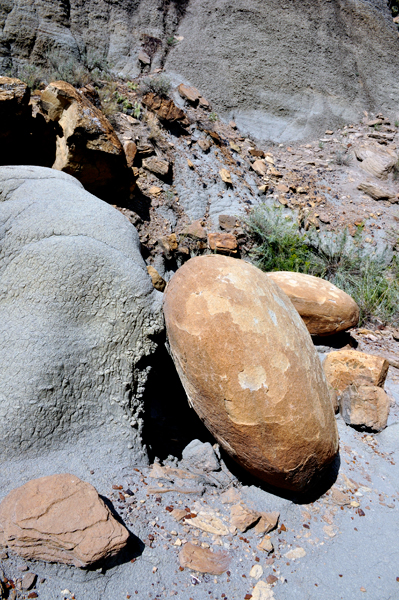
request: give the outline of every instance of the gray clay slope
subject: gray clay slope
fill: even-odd
[[[160,293],[154,290],[141,255],[137,232],[125,217],[110,206],[86,192],[76,179],[60,172],[38,167],[0,167],[0,216],[1,230],[0,282],[0,461],[75,443],[82,433],[96,430],[98,438],[118,438],[122,447],[134,449],[137,458],[146,459],[141,439],[142,419],[142,397],[149,369],[148,358],[156,349],[154,338],[163,328]]]
[[[249,132],[257,138],[283,141],[309,138],[322,132],[323,128],[340,126],[345,122],[359,119],[363,111],[383,110],[388,116],[397,115],[397,99],[399,92],[399,40],[386,0],[331,1],[299,0],[282,3],[278,0],[240,0],[233,3],[222,0],[185,0],[181,2],[164,2],[160,0],[142,0],[135,2],[63,0],[11,1],[0,5],[0,69],[4,72],[28,59],[43,63],[50,48],[77,60],[108,62],[116,72],[130,78],[162,66],[179,83],[183,80],[197,86],[213,105],[214,109],[225,117],[233,116],[242,130]],[[148,57],[151,65],[146,65],[138,59],[142,50]],[[179,43],[167,44],[176,35]]]

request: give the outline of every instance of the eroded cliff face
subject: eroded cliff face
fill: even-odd
[[[223,117],[233,117],[241,129],[260,139],[279,141],[303,139],[319,133],[326,127],[335,127],[356,119],[365,110],[383,111],[396,117],[398,111],[399,83],[399,40],[386,0],[240,0],[233,3],[225,0],[59,0],[2,0],[0,8],[0,68],[5,71],[21,60],[42,61],[49,50],[54,47],[78,59],[89,56],[106,59],[116,72],[132,78],[143,71],[164,67],[176,83],[186,81],[198,87],[212,103],[214,109]],[[172,36],[178,36],[178,43],[171,43]]]

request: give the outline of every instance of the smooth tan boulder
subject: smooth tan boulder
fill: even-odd
[[[126,528],[115,519],[93,486],[70,474],[60,474],[32,480],[9,493],[0,504],[0,545],[8,548],[28,560],[39,560],[69,564],[79,567],[85,567],[116,554],[126,545],[130,534]]]
[[[323,364],[324,371],[328,382],[340,397],[345,390],[349,385],[360,386],[374,386],[383,387],[388,372],[389,364],[387,360],[381,357],[364,353],[354,350],[342,350],[329,353],[326,357]]]
[[[270,278],[285,292],[304,321],[309,332],[313,335],[328,335],[342,331],[357,325],[359,318],[359,309],[355,301],[347,294],[326,280],[306,274],[290,272],[272,272],[265,274]]]
[[[386,427],[390,408],[390,400],[387,394],[381,387],[375,386],[357,386],[352,385],[347,387],[342,396],[341,403],[341,414],[345,422],[349,425],[364,429],[370,429],[373,431],[378,432],[382,430]]]
[[[315,475],[333,460],[338,450],[338,434],[327,385],[320,362],[306,327],[286,295],[257,268],[243,261],[219,255],[208,255],[191,259],[172,276],[164,295],[164,311],[171,350],[179,374],[191,404],[205,424],[225,450],[248,471],[274,485],[295,490],[305,490]]]

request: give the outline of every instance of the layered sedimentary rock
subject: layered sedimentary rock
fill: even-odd
[[[190,402],[200,417],[226,451],[250,472],[272,484],[296,490],[305,490],[316,473],[320,473],[334,458],[338,449],[337,430],[326,381],[317,355],[306,327],[286,295],[258,269],[246,262],[218,255],[209,255],[192,259],[176,272],[167,287],[164,296],[164,311],[171,350],[176,366]]]

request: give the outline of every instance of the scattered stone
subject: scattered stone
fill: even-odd
[[[230,504],[237,503],[241,501],[241,496],[238,491],[234,488],[231,488],[224,492],[220,495],[220,499],[222,504]]]
[[[210,550],[199,547],[188,542],[184,546],[179,555],[179,562],[182,567],[187,567],[195,571],[217,575],[221,575],[228,570],[231,560],[230,556],[226,551],[213,552]]]
[[[271,166],[268,172],[269,175],[280,178],[281,177],[283,177],[283,174],[275,168]]]
[[[259,581],[254,588],[251,596],[251,600],[274,600],[274,594],[270,584],[263,581]],[[274,577],[269,575],[268,577]]]
[[[236,142],[230,141],[230,145],[231,149],[238,153],[238,155],[241,151],[241,150],[240,146],[235,143]]]
[[[341,403],[341,414],[345,422],[349,425],[370,429],[376,432],[382,431],[386,426],[390,408],[390,399],[384,390],[380,387],[367,385],[363,386],[349,385],[342,394]]]
[[[272,585],[278,581],[278,578],[276,576],[272,575],[268,575],[268,578],[267,576],[266,580],[268,584]]]
[[[258,190],[260,194],[266,194],[269,188],[269,185],[267,184],[265,184],[258,187]]]
[[[333,525],[325,525],[324,527],[323,525],[323,530],[326,534],[327,536],[331,538],[336,536],[336,532]]]
[[[350,505],[350,500],[349,496],[339,490],[335,487],[333,487],[332,490],[332,498],[333,502],[339,506],[341,506]]]
[[[126,141],[124,145],[124,150],[126,158],[127,165],[129,168],[133,167],[135,156],[136,158],[137,150],[137,146],[135,142],[131,141]]]
[[[170,514],[176,521],[180,521],[185,517],[186,517],[188,513],[183,509],[174,509]]]
[[[277,527],[278,520],[280,515],[279,512],[266,513],[262,512],[258,514],[262,515],[259,521],[255,527],[255,531],[257,534],[264,533],[268,533]]]
[[[187,158],[187,164],[190,169],[194,169],[194,165],[195,167],[194,163],[191,160]]]
[[[206,240],[207,238],[207,233],[200,220],[195,220],[197,221],[194,221],[184,229],[183,234],[187,235],[191,237],[196,238],[200,240]]]
[[[261,541],[257,546],[258,549],[264,551],[269,554],[273,552],[274,551],[274,547],[271,541],[270,536],[266,535],[265,535],[263,539]]]
[[[56,145],[56,156],[53,168],[75,176],[82,183],[86,190],[102,198],[115,197],[116,186],[122,184],[127,179],[127,168],[124,150],[113,128],[102,112],[93,105],[83,94],[78,92],[72,85],[63,81],[57,81],[48,85],[41,95],[41,102],[42,108],[50,120],[59,124],[63,134],[57,136]]]
[[[147,270],[151,278],[154,288],[161,292],[163,292],[166,286],[166,281],[162,278],[158,272],[153,266],[149,265],[148,264],[147,269]]]
[[[357,325],[359,317],[359,309],[355,301],[347,294],[329,282],[320,278],[305,274],[290,272],[274,272],[265,274],[277,284],[290,299],[303,320],[310,334],[315,335],[331,335]]]
[[[251,164],[252,168],[258,175],[262,177],[266,175],[267,169],[266,163],[262,160],[258,159],[260,160],[256,160]]]
[[[115,519],[93,486],[70,474],[61,474],[35,479],[9,493],[0,505],[0,544],[10,549],[25,559],[70,564],[83,568],[116,554],[125,546],[129,538],[129,531]]]
[[[236,227],[236,217],[229,215],[219,215],[218,219],[219,221],[219,227],[224,230],[228,232],[232,230]]]
[[[340,395],[349,385],[360,386],[378,386],[382,388],[384,385],[388,370],[389,364],[387,360],[381,357],[364,353],[354,350],[342,350],[328,353],[323,363],[324,372],[331,387]]]
[[[232,181],[230,172],[227,169],[223,168],[219,170],[219,174],[222,180],[226,183],[232,185]]]
[[[199,512],[195,518],[191,518],[189,524],[206,532],[211,534],[224,536],[230,533],[227,527],[215,514],[203,511],[199,511]]]
[[[186,465],[188,469],[206,473],[219,470],[220,466],[219,461],[210,443],[209,442],[203,443],[199,440],[195,439],[184,448],[182,455],[184,465]]]
[[[194,104],[198,103],[199,99],[201,98],[201,94],[200,93],[196,88],[191,86],[187,86],[182,83],[177,88],[178,91],[181,97],[187,100],[191,103]]]
[[[223,448],[243,466],[257,476],[275,485],[298,490],[308,488],[313,475],[318,474],[334,459],[338,449],[337,429],[327,386],[319,358],[306,328],[288,297],[257,268],[243,261],[214,254],[193,258],[184,264],[173,276],[164,293],[164,312],[172,355],[191,404]],[[281,427],[281,418],[286,426]]]
[[[241,532],[243,533],[253,526],[258,522],[260,518],[260,514],[250,509],[244,505],[238,504],[240,505],[233,506],[231,509],[230,523],[235,527]]]
[[[211,250],[229,254],[237,254],[237,245],[238,247],[236,236],[230,233],[222,233],[217,232],[213,233],[208,233],[208,243]]]
[[[204,139],[200,139],[197,143],[203,152],[206,153],[208,152],[212,145],[212,143],[210,140]]]
[[[370,181],[366,181],[361,183],[357,187],[357,189],[364,192],[376,200],[389,200],[390,202],[394,202],[399,201],[396,195],[396,192],[383,187]]]
[[[157,114],[160,119],[169,122],[177,122],[184,126],[190,125],[185,113],[182,109],[178,108],[172,99],[161,97],[152,92],[145,95],[142,99],[142,103],[148,108]]]
[[[154,195],[157,196],[162,193],[163,190],[157,186],[152,186],[148,191],[150,195]]]
[[[149,55],[142,49],[139,52],[138,56],[138,60],[144,65],[150,65],[151,63],[151,59]]]
[[[263,574],[263,569],[261,565],[259,564],[255,564],[251,569],[249,574],[251,578],[257,579],[257,580],[261,578]]]
[[[154,156],[149,158],[143,159],[142,164],[144,168],[157,175],[163,176],[167,175],[169,171],[170,165],[168,161]]]
[[[22,586],[21,584],[22,589],[26,591],[29,590],[34,587],[37,579],[37,575],[31,572],[27,572],[24,576],[22,580]]]
[[[167,257],[169,258],[173,252],[177,250],[178,246],[178,242],[177,237],[175,233],[169,234],[171,235],[161,237],[158,241],[158,242],[164,251]]]
[[[254,148],[250,148],[248,151],[251,156],[259,158],[264,158],[265,156],[265,155],[264,151]]]
[[[288,552],[284,555],[287,559],[291,560],[295,560],[303,557],[306,556],[306,552],[303,547],[299,547],[294,549],[293,549]]]

